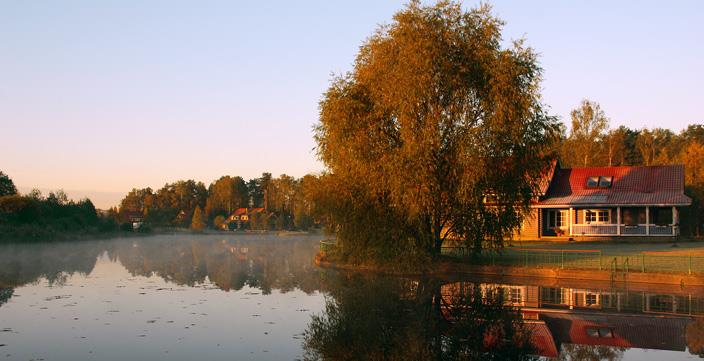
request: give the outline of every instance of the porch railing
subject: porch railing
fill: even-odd
[[[673,226],[671,225],[650,225],[650,235],[673,235]]]
[[[580,234],[589,235],[616,235],[618,226],[615,224],[595,224],[597,225],[589,224],[576,224],[572,226],[572,235],[582,235]]]

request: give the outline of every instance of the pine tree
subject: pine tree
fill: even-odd
[[[197,206],[194,212],[192,219],[190,228],[193,230],[201,231],[205,228],[205,224],[200,206]]]

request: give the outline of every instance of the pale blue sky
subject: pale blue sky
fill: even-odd
[[[208,183],[225,174],[254,178],[264,171],[300,176],[323,169],[313,154],[312,126],[317,120],[318,102],[332,74],[349,70],[359,45],[379,24],[389,22],[394,12],[402,7],[403,1],[303,1],[299,2],[171,1],[18,1],[0,0],[0,167],[21,187],[63,188],[76,197],[104,192],[97,206],[107,207],[132,187],[160,187],[166,182],[191,178]],[[704,83],[704,2],[606,1],[493,1],[495,14],[507,21],[504,33],[507,40],[523,37],[541,54],[541,64],[545,69],[544,98],[555,114],[567,121],[569,112],[584,96],[600,103],[615,127],[622,124],[635,128],[662,126],[678,131],[688,124],[704,122],[702,87]],[[478,2],[465,2],[468,8]]]

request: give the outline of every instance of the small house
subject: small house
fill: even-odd
[[[539,194],[531,207],[530,213],[521,226],[518,236],[525,239],[548,239],[558,237],[618,237],[641,236],[674,237],[679,235],[679,212],[682,207],[691,205],[692,200],[684,194],[684,165],[560,168],[559,162],[555,162]]]
[[[249,228],[252,217],[256,214],[264,214],[264,208],[238,208],[229,216],[223,224],[223,228],[226,229],[233,230]]]

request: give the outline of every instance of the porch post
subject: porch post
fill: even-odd
[[[677,236],[678,221],[678,217],[677,210],[675,206],[673,206],[672,209],[672,234],[673,236]]]
[[[619,205],[617,208],[617,235],[621,236],[621,208]]]
[[[650,216],[649,212],[650,208],[649,206],[646,206],[646,235],[649,235],[650,233]]]
[[[571,206],[569,209],[569,235],[572,236],[573,232],[573,209]]]

